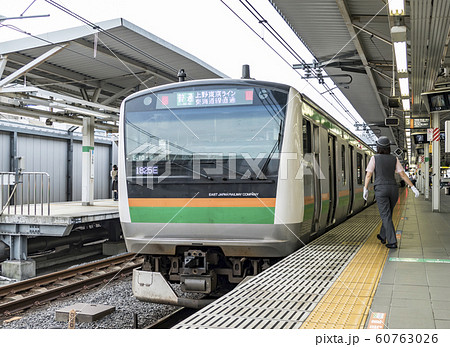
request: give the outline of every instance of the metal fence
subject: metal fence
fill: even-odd
[[[45,172],[21,172],[17,173],[11,172],[0,172],[0,215],[7,211],[7,214],[36,215],[44,215],[45,213],[50,216],[50,175]],[[5,194],[7,197],[6,202],[1,200]]]

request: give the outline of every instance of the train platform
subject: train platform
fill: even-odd
[[[80,201],[60,202],[55,202],[48,204],[41,204],[17,206],[13,206],[9,209],[5,209],[4,213],[0,217],[0,234],[16,234],[17,232],[32,236],[65,236],[69,234],[72,227],[76,224],[82,224],[119,218],[118,203],[110,199],[103,199],[101,200],[94,200],[93,205],[85,206]]]
[[[376,203],[284,259],[259,275],[245,282],[226,295],[175,326],[175,328],[210,328],[343,329],[450,328],[450,298],[447,294],[450,286],[450,196],[441,195],[441,213],[431,213],[431,202],[421,197],[415,199],[411,191],[403,190],[394,212],[394,223],[396,227],[399,249],[387,249],[377,238],[381,223]]]
[[[28,258],[28,243],[30,239],[50,237],[52,238],[69,236],[73,230],[83,230],[87,231],[99,225],[107,226],[109,243],[105,243],[106,254],[115,254],[125,250],[123,242],[119,242],[121,231],[119,219],[118,203],[110,199],[94,200],[93,205],[85,206],[80,201],[70,202],[58,202],[54,203],[13,205],[6,209],[0,217],[0,257],[5,251],[5,245],[9,246],[9,260],[1,263],[2,275],[11,278],[20,280],[36,276],[36,263]]]

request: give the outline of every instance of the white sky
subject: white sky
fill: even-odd
[[[240,78],[242,64],[250,64],[251,78],[284,83],[295,87],[308,96],[348,128],[352,130],[354,121],[347,116],[342,108],[338,106],[333,107],[330,103],[336,104],[328,94],[319,95],[326,90],[314,81],[310,80],[320,93],[316,91],[291,68],[292,64],[299,63],[280,46],[276,41],[237,0],[224,0],[227,4],[247,22],[260,35],[264,36],[265,41],[278,48],[278,52],[291,64],[287,64],[276,54],[219,0],[56,0],[61,4],[77,14],[92,22],[96,22],[121,17],[180,48],[190,53],[222,72],[233,78]],[[51,14],[48,18],[25,19],[4,21],[5,24],[12,24],[34,35],[84,25],[81,22],[42,0],[36,0],[30,8],[26,11],[25,15]],[[312,62],[312,56],[290,29],[267,0],[253,0],[252,4],[264,17],[290,44],[307,62]],[[7,17],[20,16],[33,1],[29,0],[0,0],[0,15]],[[0,42],[25,37],[24,35],[5,27],[0,27]],[[335,93],[358,120],[362,123],[362,119],[338,89],[334,89]],[[328,78],[328,85],[334,86]]]

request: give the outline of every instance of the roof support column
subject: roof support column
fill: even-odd
[[[432,212],[440,212],[440,141],[432,141],[432,172],[433,170],[432,177]],[[432,128],[440,128],[440,119],[439,112],[431,112],[432,124]]]
[[[0,55],[0,81],[2,78],[2,76],[6,66],[7,60],[7,56]]]
[[[429,172],[430,156],[429,149],[429,145],[425,143],[424,148],[425,160],[424,167],[423,171],[424,171],[424,188],[425,200],[429,200],[430,191]]]
[[[94,195],[94,139],[95,117],[91,116],[92,117],[83,117],[83,127],[82,132],[83,136],[82,141],[82,206],[88,206],[93,205]]]

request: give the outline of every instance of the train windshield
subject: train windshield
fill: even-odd
[[[269,163],[277,161],[281,147],[287,97],[287,92],[262,88],[231,86],[201,86],[167,91],[144,95],[127,102],[125,106],[125,143],[127,174],[128,178],[143,176],[160,176],[169,171],[171,177],[188,177],[199,178],[215,175],[243,176],[249,166],[255,172],[259,170],[269,171]]]

